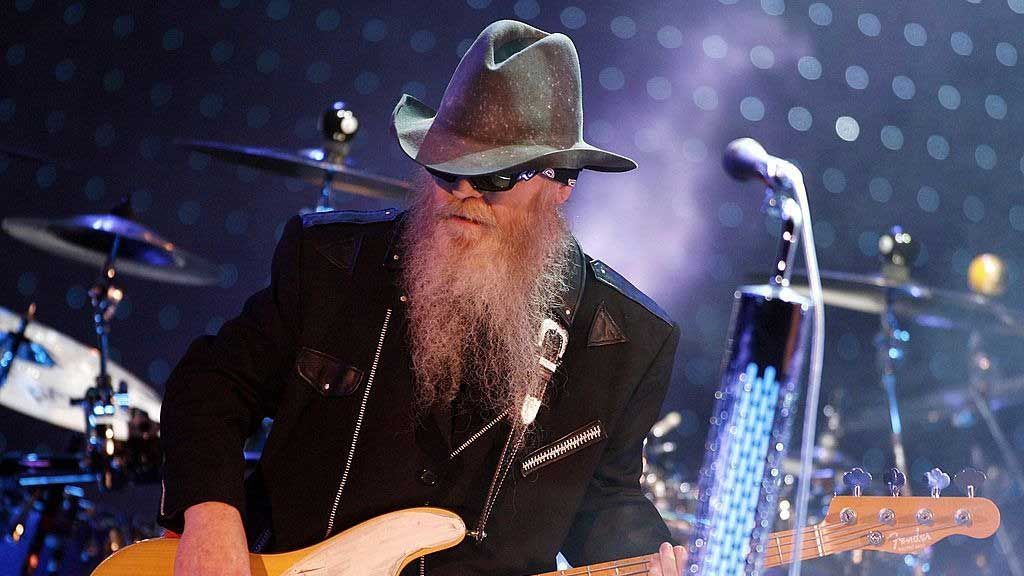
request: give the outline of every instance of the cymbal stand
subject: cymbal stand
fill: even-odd
[[[969,340],[969,363],[970,381],[968,387],[975,409],[985,423],[992,438],[1003,459],[1003,465],[1009,471],[1011,482],[1016,483],[1019,488],[1024,489],[1024,467],[1015,449],[992,410],[985,395],[994,371],[993,361],[984,350],[983,339],[977,330],[971,332]],[[1008,532],[1005,524],[998,529],[996,535],[997,541],[1006,559],[1010,573],[1014,576],[1024,576],[1024,566],[1014,544],[1014,540]]]
[[[892,290],[887,290],[885,308],[881,316],[881,329],[876,341],[882,386],[886,394],[891,427],[891,440],[895,466],[901,470],[908,470],[906,456],[902,436],[902,420],[896,391],[898,367],[905,355],[905,344],[910,338],[909,332],[900,328],[899,322],[894,311]],[[909,495],[910,486],[908,482],[904,489],[905,493]]]
[[[320,119],[319,127],[325,140],[323,162],[344,166],[349,153],[350,142],[358,130],[359,123],[357,118],[345,102],[337,101],[323,111]],[[335,210],[332,194],[333,171],[324,169],[320,193],[315,212],[325,212]]]
[[[86,437],[86,456],[101,488],[107,490],[112,489],[117,485],[118,476],[114,459],[114,441],[113,418],[118,406],[108,369],[110,322],[123,298],[123,291],[113,283],[116,276],[115,263],[120,246],[120,236],[115,236],[98,280],[89,293],[93,314],[93,322],[97,340],[99,356],[99,369],[94,386],[87,389],[84,398],[72,402],[80,402],[84,409]],[[127,390],[119,390],[123,394]]]
[[[18,329],[14,332],[9,333],[10,343],[9,341],[10,350],[0,350],[0,387],[2,387],[6,381],[11,368],[14,362],[18,357],[22,346],[31,344],[26,337],[25,333],[29,324],[33,321],[36,309],[36,304],[32,303],[22,318]]]

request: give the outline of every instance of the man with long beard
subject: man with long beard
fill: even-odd
[[[423,168],[411,210],[314,214],[289,221],[275,254],[271,286],[251,297],[242,313],[215,336],[197,340],[169,378],[161,421],[166,464],[161,524],[182,535],[175,566],[181,574],[248,574],[247,549],[265,553],[304,548],[373,517],[404,508],[431,505],[455,511],[472,531],[463,543],[420,560],[407,570],[434,575],[523,575],[551,570],[559,550],[576,566],[649,554],[638,567],[654,575],[681,573],[685,551],[671,545],[665,525],[639,488],[642,443],[658,412],[670,378],[679,331],[660,308],[604,264],[583,254],[559,212],[572,193],[579,170],[624,171],[636,167],[632,161],[583,142],[579,60],[569,38],[504,20],[485,28],[460,63],[436,112],[407,95],[394,111],[394,130],[404,151]],[[538,366],[538,332],[544,325],[568,336],[568,346],[553,378]],[[266,415],[275,421],[257,469],[243,482],[242,441]]]

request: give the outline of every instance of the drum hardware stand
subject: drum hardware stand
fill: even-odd
[[[969,367],[970,379],[968,389],[976,411],[985,422],[987,429],[1002,457],[1004,466],[1009,470],[1011,483],[1016,483],[1019,488],[1024,489],[1024,468],[1018,455],[990,407],[986,394],[990,380],[995,372],[992,360],[984,350],[984,343],[980,333],[974,329],[969,338]],[[996,534],[997,541],[1006,559],[1010,573],[1014,576],[1024,576],[1024,566],[1014,544],[1014,538],[1008,533],[1006,525],[1002,524]]]
[[[31,343],[26,337],[25,333],[28,326],[34,319],[36,310],[36,303],[31,303],[21,321],[17,331],[9,333],[10,341],[8,350],[3,351],[0,355],[0,389],[6,381],[11,368],[19,353],[22,346]]]
[[[119,234],[114,236],[99,278],[89,292],[93,313],[93,323],[98,345],[99,367],[94,386],[87,389],[83,398],[71,400],[73,404],[81,405],[84,409],[86,437],[86,459],[94,473],[101,490],[110,490],[119,486],[123,470],[118,469],[121,465],[113,459],[115,454],[113,420],[115,413],[127,394],[127,385],[122,382],[116,395],[108,371],[110,325],[119,304],[123,299],[124,293],[115,283],[116,274],[115,263],[119,253],[121,238]],[[126,196],[110,213],[131,219],[130,196]]]
[[[338,101],[331,105],[322,115],[319,123],[321,131],[326,140],[324,148],[324,156],[321,161],[344,165],[349,153],[350,145],[352,139],[358,131],[359,123],[357,118],[344,102]],[[325,212],[335,210],[332,194],[333,190],[332,186],[333,172],[326,169],[323,173],[321,188],[315,212]]]

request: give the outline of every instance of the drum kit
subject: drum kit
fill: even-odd
[[[185,250],[135,218],[128,196],[108,213],[48,219],[11,217],[2,219],[3,232],[48,254],[98,269],[97,280],[89,291],[95,346],[89,347],[36,320],[36,303],[21,314],[0,307],[0,406],[82,435],[81,449],[57,454],[6,453],[0,459],[0,574],[88,574],[103,558],[127,543],[158,535],[153,509],[129,515],[131,494],[136,487],[159,483],[159,395],[146,383],[110,359],[111,328],[119,304],[125,297],[121,276],[184,286],[206,286],[220,282],[219,267]],[[256,168],[314,183],[318,188],[315,211],[335,210],[335,192],[402,202],[410,188],[408,183],[355,169],[350,165],[349,147],[360,123],[344,103],[336,102],[324,112],[320,123],[325,142],[320,148],[293,151],[197,141],[180,141],[180,146],[238,165]],[[46,162],[40,155],[0,147],[0,153],[10,158]],[[258,451],[246,451],[247,460],[258,460]]]
[[[824,424],[819,431],[807,525],[821,521],[832,498],[845,490],[841,480],[845,471],[860,464],[844,452],[843,436],[860,439],[887,436],[885,461],[900,470],[909,470],[904,437],[905,429],[932,426],[942,417],[951,421],[969,411],[971,421],[984,423],[981,432],[971,436],[970,465],[987,470],[989,477],[1001,481],[1004,496],[1024,491],[1024,468],[1004,426],[1010,409],[1024,405],[1024,377],[1008,377],[997,370],[993,343],[1017,342],[1016,352],[1024,338],[1024,313],[1005,306],[998,298],[1005,288],[1005,268],[999,258],[987,253],[974,259],[968,272],[971,292],[938,289],[915,282],[910,273],[918,248],[908,231],[896,226],[879,239],[881,273],[874,275],[827,271],[821,273],[825,307],[877,318],[879,327],[873,342],[877,358],[878,386],[868,392],[832,375],[835,397],[860,395],[856,402],[830,402],[823,407]],[[679,467],[678,446],[686,440],[674,432],[683,419],[673,411],[655,425],[645,443],[645,470],[641,483],[648,497],[656,504],[677,540],[687,541],[694,529],[697,494],[692,475]],[[910,345],[912,331],[930,330],[968,344],[957,347],[969,377],[956,388],[910,390],[899,385],[908,379],[901,369]],[[883,556],[867,558],[856,552],[821,562],[822,573],[865,574],[871,572],[923,574],[929,571],[930,551],[908,558]],[[784,529],[793,523],[798,462],[786,461],[775,527]],[[1005,573],[1024,576],[1024,567],[1005,526],[996,535],[1005,560]],[[990,548],[941,564],[952,568],[956,562],[970,562],[948,573],[993,566]],[[805,296],[808,292],[806,276],[795,274],[791,287]],[[864,394],[879,396],[884,408],[866,402]],[[992,455],[980,447],[981,442],[996,449]],[[815,574],[820,570],[809,565],[804,571]],[[902,493],[909,496],[912,486],[908,482]],[[1004,354],[1015,361],[1014,351]]]

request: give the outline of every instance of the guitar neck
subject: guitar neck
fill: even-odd
[[[650,555],[647,555],[545,573],[535,576],[636,576],[647,574]],[[857,539],[835,543],[827,542],[819,525],[805,528],[801,545],[802,551],[801,560],[816,558],[855,549],[860,547]],[[764,569],[792,563],[795,531],[787,530],[769,534],[765,543],[766,548],[764,564]]]

